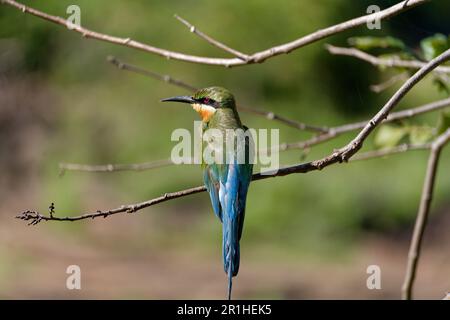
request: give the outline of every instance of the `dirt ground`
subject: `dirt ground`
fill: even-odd
[[[131,252],[123,249],[127,241],[135,242],[145,228],[139,220],[129,216],[115,217],[89,222],[88,232],[83,232],[83,238],[76,237],[76,231],[69,236],[54,231],[49,224],[29,227],[22,221],[12,218],[17,207],[32,206],[34,200],[25,189],[22,195],[11,196],[0,205],[0,257],[2,261],[0,269],[0,298],[12,299],[61,298],[65,299],[128,298],[144,299],[148,298],[169,299],[221,299],[225,297],[226,279],[221,267],[220,252],[196,249],[195,244],[187,243],[185,248],[167,245],[160,249],[142,247]],[[409,231],[403,235],[381,235],[364,237],[349,258],[333,262],[328,259],[305,262],[294,258],[284,259],[271,259],[249,254],[243,256],[239,276],[235,278],[234,297],[243,299],[262,298],[291,299],[399,299],[409,242]],[[450,288],[450,278],[448,274],[450,262],[450,208],[431,218],[425,241],[415,288],[416,298],[441,299]],[[81,290],[67,290],[66,285],[66,267],[72,264],[81,266]],[[366,267],[375,263],[381,267],[381,290],[369,290],[366,286]]]
[[[35,92],[45,92],[34,85],[21,85],[17,88],[13,82],[8,86],[0,87],[0,104],[11,107],[0,109],[1,135],[8,138],[0,146],[0,166],[2,170],[0,177],[0,298],[13,299],[59,298],[68,299],[94,298],[179,299],[223,299],[226,294],[226,277],[222,269],[219,245],[200,246],[194,241],[172,243],[153,234],[158,223],[136,216],[125,215],[85,222],[81,230],[77,224],[56,225],[51,223],[43,223],[29,228],[25,222],[13,218],[19,212],[42,204],[37,164],[43,156],[40,146],[52,129],[45,129],[52,114],[46,102],[53,100],[44,95],[40,104]],[[233,285],[234,298],[315,299],[398,299],[403,279],[412,225],[408,229],[394,235],[382,234],[366,234],[349,255],[341,259],[334,259],[317,255],[312,259],[302,259],[303,255],[277,256],[254,254],[248,250],[242,256],[241,269]],[[434,208],[427,230],[415,288],[416,298],[441,299],[450,288],[450,204],[443,208]],[[91,183],[82,204],[88,207],[104,208],[110,206],[115,195],[108,195],[104,187]],[[74,264],[81,267],[81,290],[66,289],[67,267]],[[381,268],[381,290],[368,290],[366,284],[368,266],[374,264]],[[144,214],[155,218],[159,213],[159,205],[145,210]],[[177,216],[177,224],[187,223],[181,216]],[[256,250],[265,252],[263,241]]]

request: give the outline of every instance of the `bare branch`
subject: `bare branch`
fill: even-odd
[[[205,186],[198,186],[179,191],[168,193],[156,198],[135,204],[123,205],[117,208],[106,210],[100,210],[75,216],[58,217],[54,215],[54,205],[49,206],[53,208],[48,216],[43,215],[36,211],[27,210],[15,217],[26,221],[30,221],[28,225],[35,225],[43,221],[75,221],[87,219],[92,219],[100,217],[106,218],[108,216],[120,213],[132,213],[154,205],[174,199],[202,192],[206,191]],[[262,180],[268,178],[287,175],[297,173],[306,173],[312,171],[319,170],[322,168],[317,161],[305,163],[282,168],[275,172],[264,174],[259,173],[253,175],[252,181]],[[429,149],[431,144],[424,144],[420,145],[404,145],[385,150],[379,150],[362,153],[350,160],[352,161],[372,159],[400,153],[415,150]]]
[[[390,148],[383,149],[370,151],[362,153],[357,154],[349,160],[351,161],[358,161],[387,156],[405,152],[409,151],[424,150],[431,148],[431,143],[426,143],[422,144],[403,144]]]
[[[389,113],[401,100],[417,83],[438,66],[450,59],[450,48],[437,57],[430,61],[421,68],[404,83],[381,109],[367,124],[352,141],[345,146],[328,157],[321,160],[328,165],[334,162],[330,159],[334,159],[337,161],[346,161],[358,151],[362,146],[364,141],[375,128],[383,121],[387,118]]]
[[[116,164],[94,165],[85,164],[67,163],[59,163],[60,175],[62,175],[67,171],[73,171],[96,172],[103,172],[126,171],[140,171],[147,170],[169,166],[174,164],[170,159],[164,159],[155,161],[136,164]]]
[[[425,66],[428,63],[416,60],[404,60],[397,58],[379,58],[357,49],[353,48],[338,47],[331,45],[327,44],[325,47],[329,53],[336,55],[341,55],[354,57],[360,59],[369,63],[375,66],[393,67],[397,67],[415,69],[419,69]],[[438,66],[433,72],[446,73],[450,73],[450,67],[444,66]]]
[[[450,141],[450,127],[432,143],[430,154],[428,161],[427,169],[421,197],[420,204],[417,215],[409,251],[405,278],[402,288],[402,298],[409,300],[412,298],[413,285],[420,256],[420,252],[424,233],[430,209],[434,188],[438,163],[442,148]]]
[[[109,35],[90,30],[86,28],[72,24],[65,19],[45,13],[12,0],[0,0],[0,3],[11,6],[21,11],[63,26],[71,26],[71,30],[80,33],[85,37],[129,47],[164,57],[168,59],[172,59],[200,64],[219,65],[228,67],[245,65],[264,62],[266,60],[275,56],[289,53],[297,49],[322,39],[365,24],[372,21],[386,19],[412,8],[430,0],[408,0],[402,1],[384,10],[356,18],[322,29],[287,43],[280,45],[252,54],[245,60],[238,58],[211,58],[185,54],[160,48],[146,44],[127,38],[123,38]]]
[[[345,133],[364,128],[371,121],[369,120],[357,122],[343,125],[329,128],[327,133],[318,135],[306,140],[297,142],[280,144],[278,148],[281,151],[293,149],[302,149],[328,141],[344,133]],[[391,122],[410,118],[422,114],[442,109],[450,106],[450,98],[448,98],[421,106],[392,113],[384,120],[383,119],[382,124]]]
[[[173,78],[169,75],[164,75],[154,72],[150,70],[141,68],[137,66],[125,63],[124,63],[113,56],[108,56],[106,60],[119,68],[119,69],[124,70],[130,71],[136,73],[161,81],[177,86],[190,91],[196,91],[196,88],[180,80]]]
[[[373,84],[369,86],[370,90],[376,93],[379,93],[387,89],[397,83],[397,82],[406,80],[408,78],[408,74],[405,72],[398,74],[391,77],[388,80],[378,84]]]
[[[321,159],[310,162],[282,168],[273,172],[269,172],[264,175],[260,174],[253,175],[253,180],[259,180],[271,177],[283,176],[295,173],[304,173],[316,170],[320,170],[330,165],[347,161],[361,148],[364,141],[377,125],[386,119],[389,113],[411,89],[416,84],[427,74],[440,64],[450,59],[450,49],[429,62],[405,82],[402,86],[370,121],[364,127],[354,139],[344,147]],[[104,211],[98,211],[94,213],[89,213],[79,216],[73,217],[55,218],[59,221],[72,221],[98,217],[101,216],[106,217],[110,215],[122,212],[134,212],[143,208],[175,198],[191,194],[206,191],[203,185],[198,187],[167,194],[157,198],[133,205],[122,206],[115,209]],[[53,216],[46,217],[35,211],[27,211],[16,217],[25,220],[31,220],[31,224],[36,224],[42,221],[56,220]],[[433,145],[433,150],[440,150],[440,146],[445,144],[448,140],[448,136],[444,139],[442,135]],[[439,151],[431,153],[437,158]],[[426,199],[425,204],[429,204],[429,200]]]
[[[249,59],[249,55],[243,53],[229,47],[205,34],[199,30],[193,25],[191,24],[186,20],[179,16],[175,14],[175,18],[188,27],[190,31],[214,46],[235,56],[244,61],[246,61]]]
[[[322,142],[327,141],[341,134],[363,128],[368,124],[369,120],[353,123],[331,128],[311,125],[303,123],[283,117],[275,113],[253,108],[238,106],[240,110],[264,116],[270,120],[278,120],[289,126],[302,130],[314,131],[324,133],[303,142],[291,144],[285,144],[280,150],[287,148],[304,148]],[[183,81],[174,78],[169,75],[161,75],[152,71],[133,65],[123,62],[114,57],[109,56],[107,60],[121,69],[130,71],[145,75],[191,91],[196,91],[197,88]],[[413,109],[409,109],[397,112],[390,115],[382,123],[395,121],[412,117],[421,114],[441,109],[450,105],[450,98],[448,98],[419,107]]]
[[[286,125],[300,130],[313,132],[320,133],[324,133],[328,132],[328,128],[326,127],[312,125],[301,122],[287,118],[275,113],[270,111],[266,111],[259,109],[238,105],[237,108],[242,111],[255,114],[260,115],[264,117],[268,120],[277,121]]]
[[[123,62],[112,56],[108,56],[107,60],[116,66],[120,69],[130,71],[150,77],[188,90],[194,92],[199,89],[181,80],[173,78],[169,75],[163,75],[156,73],[156,72]],[[242,111],[262,116],[269,120],[278,121],[284,124],[297,129],[321,133],[327,132],[329,130],[325,127],[311,125],[300,122],[281,116],[270,111],[266,111],[259,109],[238,105],[237,108]]]
[[[368,120],[357,122],[329,128],[329,132],[324,134],[318,135],[303,141],[288,143],[282,143],[279,145],[272,148],[271,151],[286,151],[296,149],[304,149],[330,140],[344,133],[350,132],[359,129],[364,128],[370,120]],[[119,171],[114,168],[121,168],[118,170],[147,170],[171,165],[170,160],[162,159],[149,162],[130,164],[115,164],[97,165],[75,164],[60,164],[61,174],[67,171],[108,172]],[[392,113],[382,122],[382,124],[406,119],[426,113],[436,111],[450,106],[450,98],[448,98],[421,106]],[[407,148],[414,148],[410,144]],[[404,145],[398,147],[403,149]]]
[[[57,217],[53,215],[49,216],[45,216],[36,211],[26,211],[15,217],[26,221],[30,221],[29,225],[35,225],[42,221],[75,221],[87,219],[93,219],[99,217],[105,218],[118,213],[132,213],[153,205],[173,199],[205,191],[207,189],[203,186],[201,186],[175,192],[167,193],[159,197],[144,202],[128,205],[124,205],[120,207],[113,209],[88,213],[78,216]]]

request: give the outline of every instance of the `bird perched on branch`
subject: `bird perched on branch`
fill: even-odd
[[[203,123],[203,139],[207,131],[212,132],[206,140],[205,145],[221,156],[214,157],[212,161],[206,161],[202,156],[203,176],[204,182],[210,197],[214,212],[222,224],[222,250],[224,270],[228,277],[228,299],[231,299],[232,278],[238,274],[240,259],[240,247],[239,242],[242,235],[245,213],[246,198],[252,175],[253,166],[252,162],[253,143],[248,128],[242,125],[237,111],[234,97],[228,90],[220,87],[211,87],[198,90],[193,96],[178,96],[160,100],[186,103],[190,104],[200,116]],[[225,142],[234,141],[231,145]]]

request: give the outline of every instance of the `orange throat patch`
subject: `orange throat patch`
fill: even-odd
[[[195,111],[199,114],[202,120],[202,122],[208,122],[209,120],[214,114],[216,110],[216,109],[210,106],[202,104],[193,104],[192,106]]]

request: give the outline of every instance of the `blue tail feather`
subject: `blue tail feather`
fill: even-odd
[[[234,163],[224,166],[220,168],[212,166],[205,170],[209,171],[204,174],[205,184],[210,195],[215,213],[220,219],[222,223],[222,249],[224,270],[228,277],[228,298],[231,299],[232,283],[232,278],[238,274],[240,262],[240,248],[239,241],[242,234],[245,212],[245,202],[250,181],[251,181],[252,169],[251,165]]]
[[[238,274],[240,262],[240,248],[238,236],[239,222],[235,219],[229,219],[227,216],[224,222],[223,220],[223,260],[224,270],[228,277],[228,299],[231,299],[232,278]]]
[[[228,300],[231,300],[232,284],[232,269],[230,264],[228,271]]]

